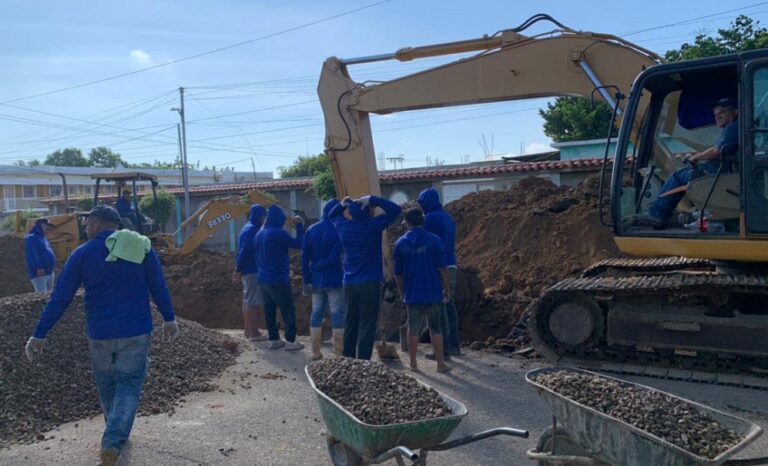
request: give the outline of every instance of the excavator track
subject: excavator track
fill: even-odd
[[[631,269],[642,274],[598,277],[586,276],[564,280],[549,288],[532,304],[530,329],[535,348],[550,361],[587,368],[627,374],[768,389],[768,339],[764,336],[768,327],[768,314],[760,310],[768,295],[768,276],[753,274],[726,274],[705,270],[710,266],[702,261],[673,258],[677,261],[623,260],[600,265],[604,270],[615,266],[626,271]],[[699,270],[675,271],[674,263]]]
[[[624,259],[620,258],[608,259],[593,264],[582,272],[582,277],[593,277],[602,275],[607,272],[642,272],[647,273],[673,271],[685,269],[703,269],[714,270],[714,265],[708,260],[683,257],[665,257],[661,258],[638,258]]]

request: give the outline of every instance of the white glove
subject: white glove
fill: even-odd
[[[178,337],[179,333],[179,329],[178,324],[176,320],[164,322],[162,328],[162,340],[169,343],[174,341]]]
[[[357,202],[361,204],[363,207],[367,207],[369,205],[371,196],[369,195],[365,196],[363,196],[358,199]]]
[[[26,357],[31,364],[35,358],[39,354],[41,354],[46,341],[45,339],[39,339],[34,337],[30,337],[25,347],[25,353]]]
[[[341,204],[345,207],[347,207],[352,201],[352,199],[348,196],[346,196],[342,199]]]

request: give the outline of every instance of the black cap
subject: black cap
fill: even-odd
[[[113,223],[117,225],[121,223],[121,219],[119,213],[113,208],[109,206],[105,205],[99,205],[92,208],[91,211],[86,214],[86,216],[92,216],[101,220],[108,222]]]
[[[45,224],[50,226],[54,226],[54,224],[50,222],[47,218],[40,218],[35,221],[35,225]]]
[[[736,99],[731,97],[724,97],[720,99],[713,105],[713,108],[718,107],[728,107],[736,109],[738,108],[738,105]]]

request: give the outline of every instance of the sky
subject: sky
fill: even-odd
[[[39,159],[60,148],[78,147],[86,154],[92,147],[107,146],[132,163],[174,160],[178,155],[177,129],[180,86],[185,88],[188,162],[210,167],[232,167],[239,171],[273,171],[292,163],[299,156],[323,151],[324,127],[316,87],[323,60],[330,56],[346,58],[394,52],[403,47],[475,38],[517,26],[534,14],[547,13],[571,28],[619,35],[661,54],[703,33],[714,34],[741,13],[768,23],[768,2],[747,1],[669,0],[663,2],[487,0],[481,3],[449,0],[270,1],[244,0],[184,0],[115,2],[72,0],[65,2],[46,0],[35,2],[6,2],[0,24],[0,164]],[[551,140],[544,135],[538,110],[550,100],[529,100],[371,116],[376,153],[385,158],[385,169],[394,168],[388,158],[403,156],[397,168],[480,161],[488,155],[515,155],[549,150]],[[389,80],[456,59],[440,57],[406,62],[388,61],[349,67],[355,81]],[[536,26],[531,32],[546,32],[553,27]]]

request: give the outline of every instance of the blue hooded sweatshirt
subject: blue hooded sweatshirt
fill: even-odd
[[[254,237],[261,227],[267,211],[259,204],[253,204],[250,209],[249,216],[249,221],[244,225],[239,234],[238,243],[238,251],[236,257],[236,271],[243,275],[253,274],[257,272],[257,269],[253,253]]]
[[[152,329],[152,319],[149,301],[151,295],[165,321],[175,320],[171,300],[157,255],[150,249],[142,263],[138,264],[121,259],[111,262],[106,261],[109,251],[104,241],[115,231],[108,230],[100,233],[76,249],[70,256],[64,266],[50,299],[41,316],[34,333],[34,338],[44,338],[64,313],[81,284],[85,287],[84,299],[88,337],[95,340],[127,338],[150,333]]]
[[[131,205],[130,201],[121,196],[118,196],[115,207],[121,217],[129,216],[133,215],[133,209]]]
[[[290,284],[290,265],[289,248],[300,249],[302,244],[304,231],[303,224],[296,224],[296,238],[293,237],[283,229],[286,219],[284,212],[278,205],[271,205],[267,211],[265,223],[254,237],[254,255],[257,266],[258,280],[260,284]]]
[[[343,215],[344,206],[340,204],[333,208],[329,216],[335,227],[341,240],[344,252],[343,266],[344,270],[343,284],[356,284],[373,281],[379,281],[383,279],[382,258],[382,233],[400,214],[401,210],[400,206],[386,199],[376,196],[370,196],[369,207],[363,208],[358,202],[352,202],[348,207],[352,220],[347,220]],[[383,215],[369,217],[370,208],[379,207],[385,211]]]
[[[37,269],[45,269],[45,275],[52,275],[55,265],[55,257],[53,251],[49,242],[42,231],[42,225],[36,224],[25,237],[25,249],[28,277],[32,279],[37,277]]]
[[[438,236],[442,241],[445,246],[446,258],[446,266],[454,266],[457,264],[455,253],[455,244],[456,226],[455,222],[449,213],[444,210],[440,202],[439,196],[436,190],[432,188],[427,188],[420,193],[417,200],[425,214],[424,225],[424,229]]]
[[[340,288],[342,284],[343,273],[341,256],[342,250],[341,242],[335,228],[328,218],[331,211],[340,201],[332,199],[324,205],[322,219],[308,228],[305,235],[302,248],[302,271],[304,283],[311,284],[314,289],[335,288]]]
[[[420,227],[412,228],[395,242],[394,254],[395,274],[403,276],[403,283],[404,293],[403,300],[405,304],[430,304],[442,302],[442,286],[439,269],[446,268],[444,244],[438,236],[431,233]]]

